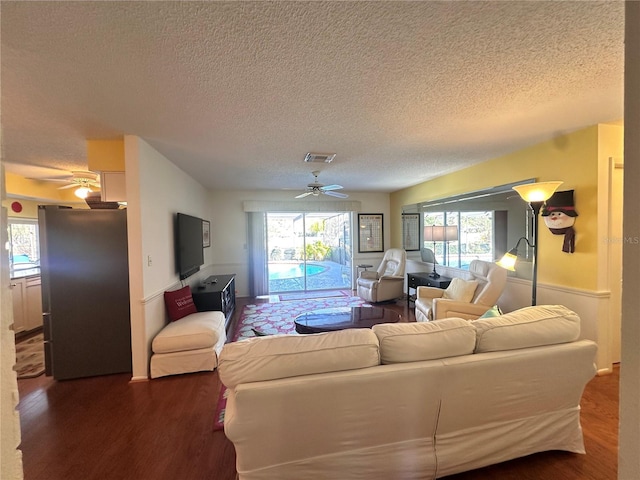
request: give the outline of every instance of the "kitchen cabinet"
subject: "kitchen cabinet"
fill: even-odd
[[[101,200],[104,202],[126,202],[126,181],[125,172],[101,172]]]
[[[12,292],[14,327],[15,333],[27,332],[35,329],[41,327],[43,323],[42,318],[41,276],[32,276],[12,279],[10,283]]]

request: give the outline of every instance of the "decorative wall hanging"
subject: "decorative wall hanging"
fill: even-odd
[[[419,239],[419,221],[420,213],[402,213],[403,239],[403,248],[407,251],[416,251],[420,250]]]
[[[370,252],[384,252],[383,237],[383,214],[358,214],[359,240],[359,253]]]
[[[210,221],[203,220],[202,224],[203,228],[203,248],[207,248],[210,247]]]
[[[543,206],[541,215],[544,219],[545,223],[551,232],[556,235],[564,235],[564,239],[562,251],[568,253],[573,253],[575,250],[575,231],[573,227],[575,219],[578,215],[574,205],[574,190],[558,191],[547,200],[546,204]]]

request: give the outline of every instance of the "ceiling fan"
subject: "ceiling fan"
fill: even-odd
[[[58,187],[60,189],[77,188],[77,190],[73,193],[80,198],[86,198],[87,194],[92,191],[92,187],[99,189],[100,187],[100,178],[98,174],[88,171],[72,171],[70,178],[63,179],[55,178],[44,179],[50,181],[68,183],[64,186]]]
[[[303,198],[310,195],[317,196],[322,194],[339,198],[347,198],[349,195],[342,193],[334,191],[344,188],[340,185],[333,184],[331,185],[323,185],[318,183],[318,179],[319,171],[312,172],[315,178],[314,182],[307,185],[307,191],[296,196],[295,199]]]

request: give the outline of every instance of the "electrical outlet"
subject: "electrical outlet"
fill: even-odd
[[[152,265],[152,259],[151,255],[148,255],[147,262],[148,266],[151,267]]]

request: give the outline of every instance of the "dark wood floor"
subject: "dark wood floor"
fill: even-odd
[[[235,478],[235,455],[233,447],[221,431],[213,431],[214,413],[220,385],[216,372],[207,372],[156,379],[148,382],[129,383],[130,375],[115,375],[57,382],[43,376],[19,381],[22,445],[25,480],[231,480]],[[451,480],[511,479],[524,480],[614,480],[617,476],[618,389],[619,372],[617,367],[613,374],[594,378],[587,387],[582,401],[582,419],[587,455],[578,455],[562,452],[546,452],[481,469],[447,477]],[[413,320],[413,309],[407,309],[405,300],[384,307],[399,311],[407,321]],[[236,316],[250,299],[239,299]]]

